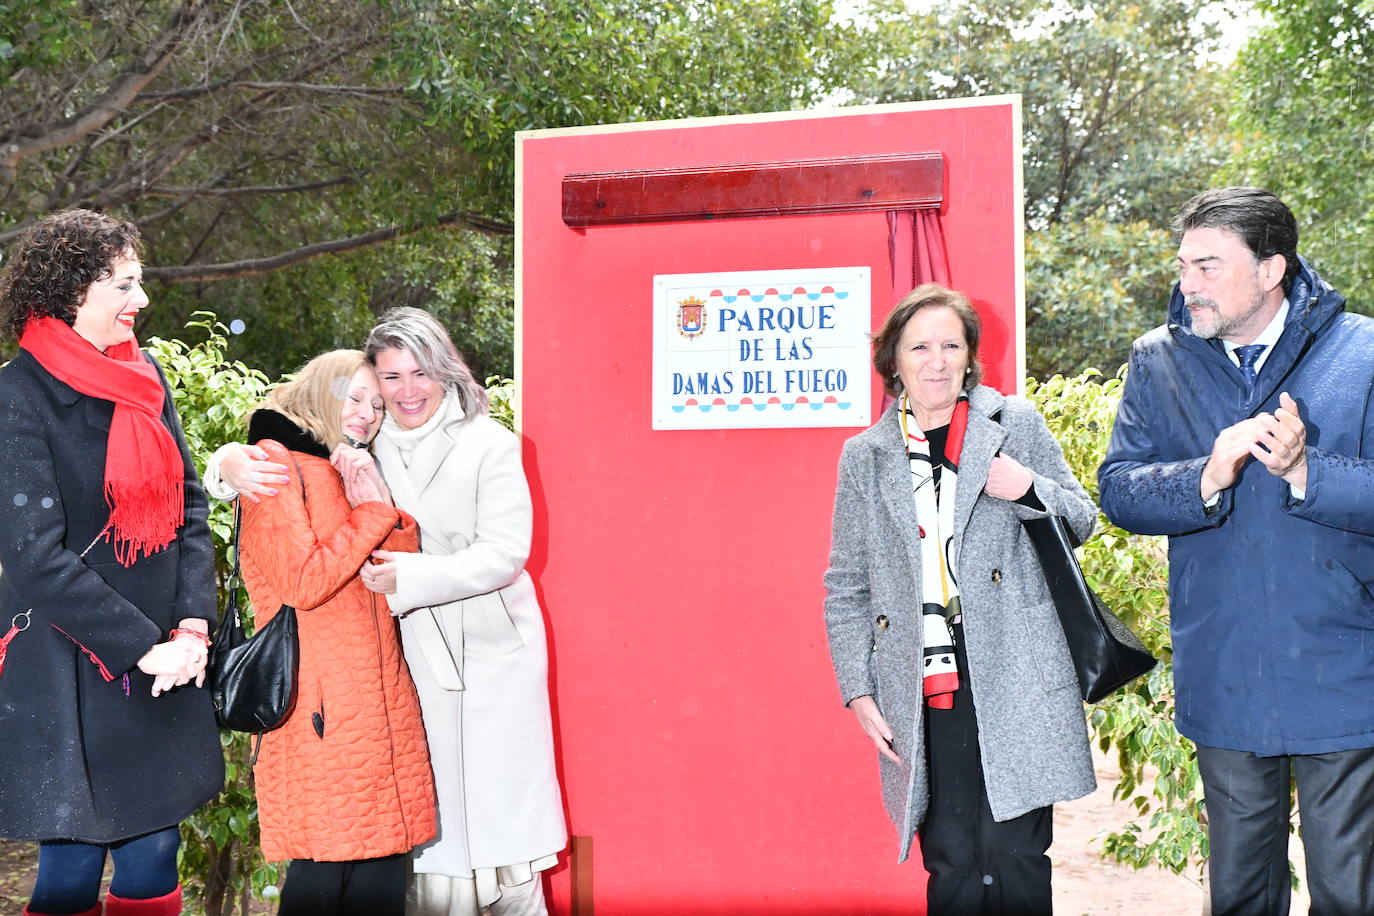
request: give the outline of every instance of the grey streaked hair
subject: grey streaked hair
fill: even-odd
[[[484,387],[477,382],[468,366],[459,354],[443,326],[427,311],[411,307],[399,307],[388,310],[369,334],[364,345],[365,358],[375,366],[378,353],[383,350],[397,348],[408,351],[426,374],[456,396],[465,416],[470,417],[488,413],[488,400]]]

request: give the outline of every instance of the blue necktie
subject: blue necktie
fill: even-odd
[[[1240,369],[1246,382],[1247,389],[1247,395],[1252,394],[1257,378],[1256,362],[1267,345],[1252,344],[1235,347],[1234,352],[1238,360]]]

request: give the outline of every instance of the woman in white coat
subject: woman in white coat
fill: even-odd
[[[439,819],[437,839],[416,849],[409,916],[535,916],[546,913],[540,872],[554,865],[567,837],[553,753],[543,616],[525,566],[530,543],[532,510],[517,437],[487,415],[487,398],[438,322],[422,309],[400,308],[389,311],[370,334],[364,348],[378,375],[388,414],[375,444],[376,459],[398,505],[414,517],[421,529],[421,554],[376,552],[373,566],[364,570],[364,584],[385,597],[400,622],[404,651],[419,694],[435,777]],[[266,492],[272,465],[227,456],[221,469],[225,482],[250,495]],[[361,474],[371,459],[363,449],[350,457]]]

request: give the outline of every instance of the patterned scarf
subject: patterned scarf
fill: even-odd
[[[923,629],[923,694],[931,708],[950,709],[959,681],[952,626],[961,615],[953,538],[958,466],[968,419],[968,399],[962,394],[956,403],[949,425],[944,452],[937,465],[931,456],[929,442],[904,394],[899,408],[912,478],[920,541]]]
[[[108,439],[103,492],[111,513],[106,530],[110,532],[117,560],[125,567],[170,545],[184,519],[184,470],[179,447],[161,420],[165,394],[157,369],[146,360],[134,339],[111,347],[103,354],[61,320],[46,317],[30,319],[19,342],[50,374],[85,395],[115,403]]]

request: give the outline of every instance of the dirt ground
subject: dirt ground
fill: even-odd
[[[1113,801],[1111,796],[1119,777],[1116,766],[1095,751],[1098,789],[1086,798],[1055,807],[1054,842],[1050,852],[1054,865],[1055,912],[1060,916],[1198,916],[1205,912],[1204,891],[1199,881],[1158,869],[1136,870],[1102,861],[1097,851],[1100,847],[1099,835],[1119,828],[1131,818],[1131,806]]]
[[[1056,807],[1054,844],[1050,852],[1054,861],[1055,908],[1058,916],[1202,916],[1205,912],[1204,891],[1197,881],[1156,869],[1137,871],[1104,862],[1098,856],[1098,835],[1121,826],[1132,815],[1129,806],[1111,801],[1111,793],[1118,778],[1114,765],[1104,757],[1096,757],[1099,788],[1092,796]],[[32,886],[35,857],[33,844],[0,840],[0,916],[20,913]],[[1293,913],[1307,912],[1308,901],[1301,891],[1293,899]],[[1295,840],[1290,853],[1302,875],[1301,850]],[[255,913],[270,913],[271,906],[255,907]]]
[[[36,863],[32,844],[0,840],[0,912],[8,916],[20,913],[27,900],[32,885],[34,869]]]

